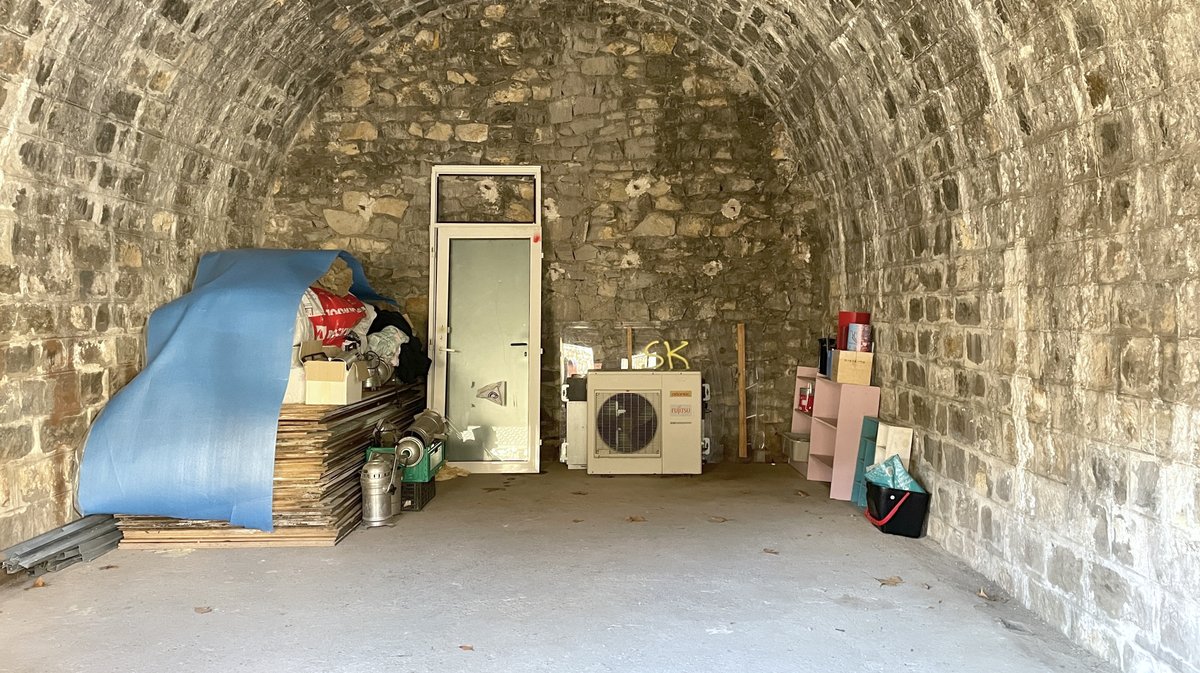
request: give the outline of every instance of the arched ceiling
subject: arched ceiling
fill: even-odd
[[[901,54],[927,44],[936,29],[927,18],[904,19],[911,10],[904,2],[885,10],[845,0],[812,0],[743,2],[670,0],[617,0],[623,4],[658,16],[746,69],[791,128],[803,148],[814,143],[838,148],[821,154],[851,160],[845,152],[868,132],[865,125],[849,111],[862,115],[861,100],[850,106],[840,87],[867,74],[874,83],[885,80]],[[271,83],[280,100],[257,100],[260,106],[281,105],[274,121],[286,137],[332,83],[357,56],[428,14],[456,9],[479,3],[388,0],[193,0],[157,0],[149,6],[168,21],[164,24],[187,44],[179,58],[183,68],[195,65],[200,77],[219,91],[211,100],[238,98],[248,81]],[[872,90],[870,104],[882,109],[882,92]]]
[[[1076,20],[1052,4],[1015,0],[864,3],[859,0],[615,0],[665,19],[746,69],[788,125],[802,152],[805,171],[856,189],[878,192],[902,183],[902,176],[865,183],[856,179],[866,173],[882,176],[899,171],[878,165],[882,156],[893,156],[936,135],[946,136],[944,152],[959,160],[963,147],[955,140],[952,125],[976,123],[988,112],[987,129],[975,129],[999,137],[993,144],[1008,144],[1019,128],[1017,113],[1000,105],[1005,96],[992,56],[1004,43],[1053,18],[1066,31]],[[479,3],[388,0],[234,0],[167,0],[156,3],[160,14],[182,17],[177,24],[204,45],[226,45],[224,54],[201,47],[188,57],[201,59],[212,81],[236,88],[240,78],[268,79],[290,98],[288,109],[277,120],[283,145],[329,86],[359,55],[430,13],[456,10]],[[232,64],[246,64],[239,73]]]
[[[1144,94],[1167,81],[1124,81],[1120,64],[1106,63],[1108,47],[1124,36],[1132,40],[1187,40],[1188,15],[1155,8],[1162,3],[1010,0],[906,0],[869,4],[856,0],[612,0],[661,17],[745,68],[795,137],[803,172],[816,178],[829,200],[878,199],[1023,142],[1024,136],[1054,128],[1116,103],[1089,101],[1089,88],[1102,87],[1111,99],[1138,86]],[[160,83],[150,76],[145,104],[132,124],[138,132],[172,146],[192,147],[230,167],[228,183],[264,183],[274,172],[305,117],[358,56],[430,14],[479,4],[430,0],[63,0],[44,6],[32,0],[5,3],[3,21],[23,39],[24,77],[70,103],[103,108],[103,93],[76,102],[70,97],[80,78],[112,90],[146,82],[145,70],[169,75]],[[1124,47],[1132,63],[1165,62],[1151,46]],[[989,179],[1019,188],[1030,179],[1009,165]],[[184,183],[203,170],[179,160]],[[23,132],[19,109],[9,126]],[[158,165],[153,176],[175,169]],[[71,67],[54,67],[60,57]]]

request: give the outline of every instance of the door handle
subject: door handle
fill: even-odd
[[[444,353],[456,353],[460,352],[456,349],[448,348],[441,348],[443,349],[439,349]]]
[[[512,342],[509,346],[516,347],[526,347],[528,346],[528,342]]]

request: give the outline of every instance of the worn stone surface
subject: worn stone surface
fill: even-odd
[[[315,113],[310,130],[294,146],[274,200],[267,242],[290,246],[344,246],[359,255],[377,286],[400,298],[427,302],[429,169],[444,163],[529,163],[544,166],[544,437],[561,436],[557,345],[567,324],[587,322],[586,340],[599,346],[609,368],[625,355],[624,324],[635,324],[635,346],[666,355],[667,342],[702,369],[714,388],[714,433],[728,455],[736,454],[735,323],[749,322],[754,444],[778,448],[777,432],[789,425],[793,365],[812,358],[825,294],[813,266],[825,257],[815,250],[811,195],[793,180],[795,149],[775,113],[747,83],[745,72],[699,41],[682,37],[668,22],[615,6],[506,2],[503,16],[486,17],[487,6],[465,7],[419,23],[390,38],[351,68],[350,80],[364,79],[375,97],[363,106],[336,93],[365,86],[339,83]],[[445,178],[441,216],[448,221],[532,222],[533,183],[507,179]],[[349,155],[336,148],[347,128],[380,128],[380,137]],[[374,220],[361,218],[363,201],[373,200]],[[386,223],[378,217],[383,202],[393,204]]]
[[[847,14],[845,44],[889,44],[869,59],[852,51],[830,50],[825,63],[840,76],[835,87],[811,80],[803,85],[819,100],[811,127],[814,190],[821,194],[823,219],[832,225],[834,270],[830,306],[873,310],[878,333],[877,378],[883,389],[883,414],[917,426],[917,471],[934,493],[930,535],[1079,641],[1129,671],[1198,671],[1200,640],[1178,637],[1177,623],[1200,624],[1200,604],[1190,589],[1200,578],[1200,506],[1195,485],[1200,477],[1200,369],[1197,198],[1197,45],[1192,36],[1200,14],[1196,3],[918,2],[906,14],[864,8]],[[845,140],[828,139],[835,127]]]
[[[369,2],[311,5],[233,0],[0,0],[0,319],[0,549],[71,520],[78,456],[89,424],[108,397],[131,378],[142,363],[144,324],[150,311],[185,291],[200,253],[254,243],[263,230],[259,213],[274,170],[304,117],[334,79],[326,65],[365,45],[381,31],[380,15],[346,9],[350,3],[367,10]],[[342,89],[347,104],[365,103],[361,85]]]
[[[319,3],[236,0],[0,0],[0,354],[0,434],[29,448],[5,445],[0,458],[0,545],[66,519],[73,463],[55,455],[77,449],[88,420],[139,363],[141,323],[149,309],[183,290],[197,254],[209,248],[256,242],[284,148],[297,141],[287,172],[330,175],[320,192],[301,193],[289,177],[270,219],[274,239],[356,248],[419,313],[425,263],[400,264],[397,247],[420,246],[427,208],[419,182],[433,161],[558,164],[553,220],[547,212],[553,316],[603,312],[606,320],[628,319],[661,287],[687,294],[718,330],[701,341],[717,345],[726,319],[785,315],[800,332],[811,310],[861,307],[876,314],[884,414],[917,426],[916,471],[935,489],[930,535],[1080,642],[1130,671],[1195,671],[1200,493],[1200,348],[1198,53],[1196,3],[1134,0],[912,0],[888,3],[828,0],[589,3],[577,11],[590,32],[563,32],[567,10],[544,4],[554,30],[529,24],[520,6],[365,0]],[[723,174],[731,193],[688,194],[694,173],[716,173],[732,159],[711,154],[682,166],[665,147],[764,152],[759,162],[731,153],[734,166],[758,165],[756,175]],[[796,300],[770,272],[779,259],[804,259],[802,243],[829,272],[829,293]],[[341,209],[343,191],[360,191],[376,201],[366,234],[331,236],[322,211]],[[771,261],[720,283],[746,288],[732,311],[700,290],[739,256]],[[716,136],[769,116],[795,144]],[[674,219],[675,237],[626,236],[652,210]],[[402,169],[395,183],[380,191],[361,157]],[[605,281],[575,295],[560,288],[621,270],[634,286]],[[786,342],[773,324],[752,322],[752,342]],[[769,298],[797,303],[755,315],[741,303]],[[769,369],[811,358],[805,342]],[[296,132],[321,95],[327,102],[305,134]],[[679,281],[631,289],[653,271]],[[727,57],[746,77],[710,77],[733,71],[703,54]],[[386,215],[378,206],[385,198],[409,204]],[[762,230],[760,245],[725,250]],[[653,129],[612,142],[637,122]],[[365,69],[369,61],[396,66],[389,75]],[[689,261],[646,268],[682,251]],[[411,24],[444,8],[446,18]],[[797,217],[788,204],[814,204]],[[686,313],[660,319],[685,326]]]

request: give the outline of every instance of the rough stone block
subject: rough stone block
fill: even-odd
[[[631,233],[634,236],[670,236],[675,234],[676,222],[674,218],[662,212],[654,211],[649,214],[635,227]]]
[[[551,102],[548,107],[548,119],[551,124],[560,124],[568,122],[573,119],[574,110],[572,101],[569,99],[564,99]]]
[[[332,230],[338,234],[345,236],[351,236],[366,233],[369,227],[368,221],[357,214],[347,212],[343,210],[325,209],[323,213],[325,221]]]
[[[618,59],[612,56],[597,56],[584,59],[580,62],[580,72],[586,76],[606,76],[617,75],[620,71],[620,65]]]
[[[1050,582],[1060,589],[1071,594],[1082,592],[1083,570],[1083,561],[1071,550],[1059,545],[1052,545],[1048,561],[1046,574]]]
[[[375,141],[379,136],[377,127],[373,123],[365,121],[343,124],[338,135],[339,139],[346,141]]]
[[[488,138],[489,128],[488,124],[472,123],[462,124],[455,127],[455,137],[459,140],[464,142],[479,143],[485,142]]]

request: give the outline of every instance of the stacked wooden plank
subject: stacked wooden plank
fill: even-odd
[[[289,404],[282,406],[278,429],[273,484],[273,533],[235,527],[225,522],[138,516],[118,516],[118,526],[124,532],[121,548],[312,546],[333,546],[356,527],[361,517],[361,494],[358,477],[373,429],[378,420],[406,423],[424,408],[424,388],[417,385],[389,387],[366,395],[360,402],[344,406]]]

